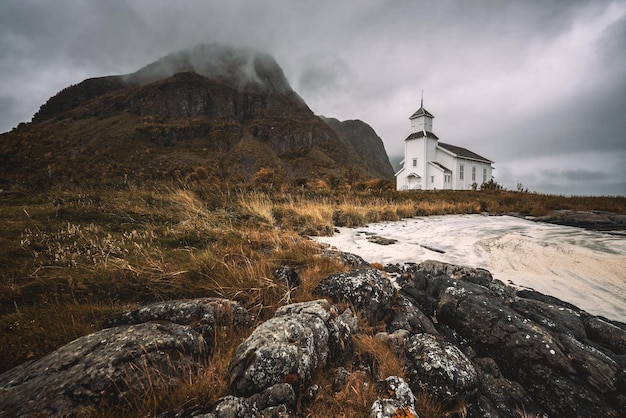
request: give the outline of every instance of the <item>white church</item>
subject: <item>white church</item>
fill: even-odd
[[[492,179],[493,162],[473,152],[461,147],[440,142],[438,137],[433,133],[433,122],[434,116],[423,107],[423,97],[420,108],[409,118],[411,122],[411,132],[404,142],[405,148],[404,159],[401,163],[402,167],[395,175],[397,190],[440,190],[444,189],[459,190],[466,190],[474,188]]]

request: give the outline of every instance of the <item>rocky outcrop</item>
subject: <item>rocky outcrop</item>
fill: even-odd
[[[626,231],[626,215],[621,215],[616,213],[604,211],[583,211],[561,210],[555,210],[544,216],[530,218],[538,222],[544,222],[593,230],[606,231]]]
[[[383,341],[404,365],[405,376],[384,376],[377,384],[379,398],[372,403],[370,417],[418,416],[420,409],[415,397],[440,406],[443,411],[462,411],[468,417],[566,416],[571,417],[626,417],[626,324],[591,315],[552,296],[528,290],[516,290],[492,278],[488,271],[430,261],[419,264],[387,266],[387,275],[364,264],[349,272],[332,275],[321,281],[315,292],[344,306],[346,302],[369,322],[368,331],[377,330],[374,340]],[[154,303],[116,316],[107,321],[107,328],[76,340],[41,359],[21,365],[0,376],[0,416],[28,416],[36,412],[48,416],[77,416],[85,406],[118,404],[133,391],[141,391],[156,379],[167,386],[176,385],[177,377],[210,362],[210,348],[217,327],[248,327],[251,315],[237,303],[222,299],[205,298]],[[161,418],[218,417],[262,417],[297,416],[321,394],[344,393],[357,375],[375,382],[381,377],[371,355],[356,350],[353,337],[359,330],[357,316],[348,307],[342,312],[326,299],[281,306],[272,318],[258,325],[236,350],[228,367],[228,394],[212,405],[197,405],[160,414]],[[296,281],[292,268],[281,268],[276,273],[288,286]],[[322,374],[328,376],[324,383],[316,379]],[[388,278],[395,277],[397,288]]]
[[[439,333],[466,353],[482,378],[479,382],[481,389],[477,398],[469,398],[470,410],[479,411],[497,410],[501,416],[514,416],[516,409],[553,416],[619,416],[626,411],[626,400],[623,395],[626,374],[623,357],[608,347],[608,339],[615,341],[626,332],[616,324],[608,324],[616,337],[599,337],[587,332],[585,323],[598,323],[598,319],[553,298],[548,299],[553,303],[524,298],[500,282],[492,279],[484,270],[461,268],[436,262],[427,262],[410,269],[412,277],[406,282],[401,291],[411,298],[419,309],[437,319],[437,329]],[[484,390],[489,381],[511,389],[507,394],[497,388]]]

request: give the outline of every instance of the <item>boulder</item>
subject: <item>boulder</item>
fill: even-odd
[[[388,277],[382,271],[369,267],[362,268],[343,273],[334,274],[320,282],[313,292],[315,296],[328,297],[335,302],[347,301],[351,303],[360,314],[368,320],[370,324],[374,324],[390,313],[396,291]]]
[[[323,256],[329,258],[338,262],[350,268],[354,269],[358,269],[370,265],[363,258],[357,255],[350,253],[333,250],[324,250]]]
[[[439,336],[424,333],[414,335],[409,338],[406,351],[406,355],[409,368],[408,377],[412,387],[417,391],[423,391],[429,393],[443,403],[450,405],[469,398],[475,394],[478,386],[478,375],[470,359],[456,347]]]
[[[140,324],[150,321],[167,321],[181,325],[188,325],[201,334],[210,345],[212,345],[215,328],[217,326],[241,327],[249,325],[251,318],[250,313],[237,302],[226,299],[216,298],[200,298],[196,299],[174,300],[152,303],[133,310],[127,311],[112,317],[103,324],[105,328],[122,325]]]
[[[391,376],[381,381],[377,382],[377,390],[380,397],[373,403],[370,413],[370,418],[393,418],[398,417],[415,418],[419,418],[414,406],[415,402],[415,398],[408,384],[402,378],[395,376]]]
[[[296,288],[301,285],[301,281],[297,272],[295,268],[288,266],[281,266],[274,273],[275,277],[278,281],[286,286],[290,289]]]
[[[129,392],[139,393],[157,382],[164,385],[174,385],[182,372],[194,371],[206,358],[208,347],[202,335],[190,327],[167,322],[163,323],[149,322],[142,324],[122,326],[105,329],[77,339],[38,360],[20,365],[0,375],[0,410],[4,416],[70,416],[77,415],[83,407],[120,403]]]
[[[340,353],[331,353],[330,347],[347,347],[351,330],[343,326],[338,327],[335,322],[339,316],[336,308],[331,306],[325,299],[289,305],[279,308],[274,317],[260,325],[237,349],[230,364],[228,372],[228,380],[230,391],[237,396],[251,396],[279,383],[289,382],[296,391],[308,386],[315,371],[326,366],[334,355],[342,356]],[[334,341],[341,338],[342,342]]]

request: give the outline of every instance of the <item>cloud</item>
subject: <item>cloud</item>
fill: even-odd
[[[619,0],[550,0],[541,2],[444,0],[439,2],[364,0],[358,2],[267,0],[185,0],[177,2],[150,0],[87,2],[79,0],[54,1],[0,2],[0,108],[0,132],[29,119],[43,102],[64,87],[89,77],[130,73],[170,53],[200,44],[223,43],[237,48],[250,47],[271,54],[281,66],[290,84],[316,113],[343,119],[362,119],[377,131],[390,155],[401,155],[409,127],[408,117],[418,108],[422,89],[427,109],[435,115],[434,131],[443,141],[466,147],[495,161],[498,176],[520,178],[529,173],[520,162],[548,156],[554,161],[556,173],[571,170],[570,153],[584,159],[589,153],[624,156],[626,124],[626,14],[626,4]],[[577,161],[589,172],[606,172],[614,179],[620,168],[607,169],[603,160],[590,164]]]

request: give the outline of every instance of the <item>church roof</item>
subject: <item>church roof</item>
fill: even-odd
[[[437,143],[440,147],[445,149],[460,157],[471,159],[488,163],[494,162],[473,152],[465,148],[440,142]]]
[[[413,119],[422,116],[426,116],[432,118],[434,118],[434,116],[423,107],[423,105],[408,119]]]
[[[415,132],[410,134],[405,140],[415,139],[420,138],[426,137],[434,139],[439,139],[434,133],[426,131],[418,131],[420,132]]]
[[[435,161],[430,161],[428,162],[439,168],[445,172],[450,172],[452,171],[440,163]]]

